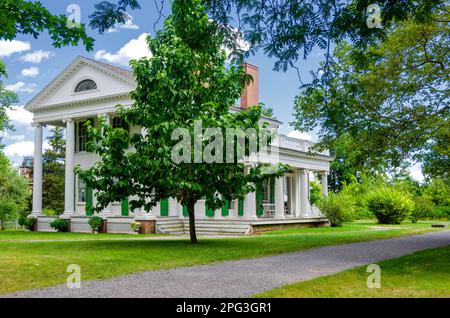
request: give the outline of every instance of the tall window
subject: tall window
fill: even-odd
[[[87,79],[88,80],[84,80],[77,84],[77,85],[75,89],[75,93],[87,91],[98,89],[96,84],[93,80]]]
[[[86,151],[87,135],[87,131],[85,125],[86,121],[82,121],[77,123],[78,141],[78,150],[79,152],[84,151]]]
[[[77,191],[78,197],[77,199],[78,203],[85,203],[86,201],[86,188],[85,184],[81,179],[79,176],[78,179],[77,186],[78,184]]]

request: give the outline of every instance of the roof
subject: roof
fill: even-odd
[[[129,79],[130,80],[134,80],[134,76],[132,72],[132,71],[122,68],[114,66],[110,64],[104,63],[96,60],[81,56],[78,57],[84,59],[103,67],[104,67],[108,69],[112,72],[117,74],[117,75],[125,77]]]
[[[132,85],[136,85],[136,83],[132,72],[128,70],[81,56],[79,56],[67,67],[47,85],[34,97],[25,105],[25,109],[29,111],[38,108],[40,103],[49,95],[58,88],[60,84],[64,82],[72,73],[75,70],[81,65],[86,64],[110,74],[115,77],[119,79]]]

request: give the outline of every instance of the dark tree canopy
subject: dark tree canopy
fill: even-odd
[[[36,39],[43,31],[48,31],[53,43],[53,47],[59,47],[71,45],[76,46],[81,40],[85,47],[89,51],[93,49],[93,39],[87,36],[85,26],[82,24],[76,27],[68,27],[68,19],[66,15],[55,15],[50,12],[38,1],[12,0],[2,0],[0,3],[0,39],[11,40],[19,34],[31,35]]]
[[[356,46],[364,46],[384,37],[394,21],[401,21],[411,17],[418,21],[429,19],[431,12],[437,7],[443,4],[446,0],[424,0],[420,1],[410,0],[353,0],[349,1],[337,0],[281,0],[277,1],[261,0],[203,0],[210,17],[222,25],[234,26],[241,31],[254,50],[260,48],[270,57],[276,58],[275,69],[284,71],[290,67],[296,67],[296,62],[310,54],[315,45],[327,50],[333,42],[337,43],[345,39],[350,39]],[[96,10],[92,17],[91,27],[98,29],[101,33],[110,28],[116,23],[123,23],[127,18],[126,9],[139,9],[139,1],[120,1],[116,4],[112,1],[103,1],[96,5]],[[380,6],[381,28],[367,26],[367,21],[369,13],[368,8],[372,3]],[[165,3],[164,0],[155,3]],[[157,9],[161,8],[160,4]]]

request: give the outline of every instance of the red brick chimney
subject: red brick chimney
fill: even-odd
[[[250,84],[245,87],[241,95],[241,108],[245,108],[259,104],[259,71],[257,66],[248,63],[244,63],[243,66],[246,73],[252,76],[253,80]]]

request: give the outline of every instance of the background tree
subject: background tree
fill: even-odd
[[[0,152],[0,229],[4,231],[5,227],[4,222],[11,220],[17,220],[20,212],[26,207],[27,199],[29,195],[27,181],[23,178],[19,176],[15,168],[11,164],[9,160]]]
[[[56,212],[56,214],[60,214],[64,212],[64,191],[61,190],[64,189],[65,171],[65,166],[64,162],[65,158],[65,148],[64,129],[60,127],[55,127],[50,130],[50,135],[46,138],[49,142],[50,148],[45,151],[43,155],[43,207],[46,209],[52,210]]]
[[[255,191],[254,183],[268,176],[262,173],[262,165],[255,166],[245,173],[243,163],[225,163],[226,155],[225,146],[221,145],[209,151],[208,155],[217,155],[217,162],[205,163],[201,155],[201,163],[195,163],[195,147],[200,146],[202,150],[212,139],[202,135],[209,128],[217,128],[226,136],[225,128],[259,129],[262,107],[256,106],[237,113],[231,113],[230,108],[239,97],[244,86],[250,79],[237,61],[225,67],[226,55],[222,48],[223,38],[207,15],[199,0],[173,1],[172,15],[167,18],[161,31],[148,41],[153,57],[131,62],[137,82],[137,88],[132,94],[133,104],[131,108],[119,110],[120,115],[127,123],[145,128],[145,135],[137,134],[130,136],[127,130],[103,126],[102,131],[91,127],[90,133],[94,139],[88,145],[90,150],[99,154],[103,160],[87,171],[77,170],[81,178],[91,187],[98,190],[96,211],[101,210],[111,202],[134,196],[130,203],[132,210],[143,207],[148,211],[161,200],[171,197],[176,198],[187,210],[189,215],[191,242],[196,243],[194,206],[198,200],[205,198],[208,208],[217,209],[234,199],[243,199],[248,192]],[[172,140],[173,131],[181,128],[188,132],[182,139],[193,143],[182,150],[175,147],[181,140]],[[181,162],[172,161],[172,151],[186,159]],[[199,131],[195,129],[196,121],[201,121],[203,127]],[[281,167],[273,173],[283,173]],[[251,152],[247,146],[247,155]]]
[[[433,20],[428,20],[422,23],[407,21],[398,24],[383,42],[356,53],[353,46],[345,42],[338,45],[334,53],[336,61],[324,69],[324,75],[309,85],[305,85],[296,100],[295,111],[295,125],[298,130],[308,131],[316,128],[320,129],[321,146],[330,147],[337,145],[343,136],[351,139],[352,165],[356,168],[369,167],[373,169],[399,167],[407,160],[421,158],[421,154],[439,151],[448,161],[448,142],[443,141],[448,134],[450,105],[449,73],[450,51],[450,18],[447,10],[436,12]]]

